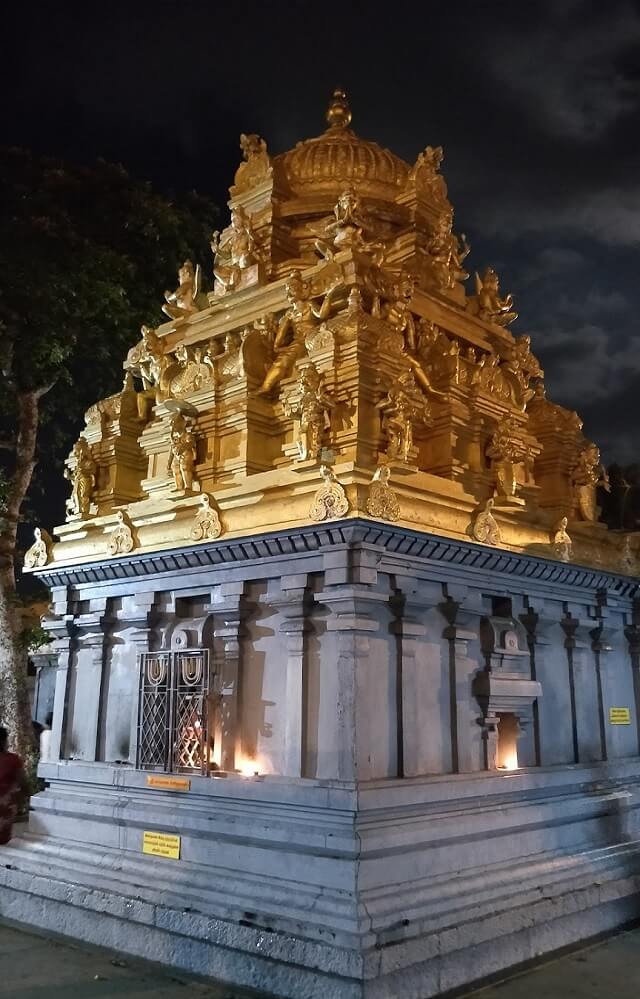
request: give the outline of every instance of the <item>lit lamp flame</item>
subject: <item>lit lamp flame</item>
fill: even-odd
[[[502,770],[511,771],[518,769],[518,762],[517,749],[513,749],[513,750],[505,754],[498,768]]]
[[[242,777],[255,777],[260,775],[258,760],[247,757],[240,757],[238,761],[237,760],[236,770]]]

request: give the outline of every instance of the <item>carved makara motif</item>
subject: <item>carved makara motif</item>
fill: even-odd
[[[52,548],[52,540],[47,532],[43,528],[37,527],[34,530],[34,542],[24,555],[24,567],[30,569],[44,567],[49,562]]]
[[[117,525],[109,536],[107,547],[107,551],[108,555],[128,554],[134,549],[134,543],[132,529],[125,519],[125,514],[121,510],[117,512]]]
[[[375,471],[370,484],[366,504],[367,512],[373,517],[390,521],[397,521],[400,515],[400,506],[396,495],[390,486],[390,468],[386,465],[380,465]]]
[[[497,273],[492,267],[488,267],[481,278],[477,271],[475,276],[476,288],[476,294],[467,300],[467,310],[472,314],[487,322],[492,322],[500,326],[506,327],[516,319],[518,314],[513,308],[513,297],[510,293],[502,299],[499,294],[499,279]]]
[[[90,446],[84,437],[80,437],[74,446],[66,463],[65,476],[72,484],[72,493],[66,504],[67,515],[86,518],[89,514],[91,501],[96,481],[96,475],[97,467],[92,455]]]
[[[335,400],[324,391],[322,377],[313,364],[309,363],[302,367],[298,382],[284,402],[285,415],[297,418],[296,439],[299,460],[316,459],[321,451],[323,433],[330,425],[330,412],[336,405]]]
[[[195,516],[191,530],[190,535],[193,540],[214,540],[220,537],[222,533],[222,527],[219,515],[216,510],[211,504],[210,498],[207,494],[203,494],[200,500],[200,508]]]
[[[320,472],[323,482],[316,493],[309,512],[310,519],[317,522],[343,517],[348,513],[349,505],[344,488],[338,481],[329,466],[321,465]]]
[[[194,467],[196,456],[196,450],[195,439],[189,424],[183,413],[178,413],[171,419],[170,432],[170,456],[168,469],[173,475],[176,490],[191,491],[194,481]]]
[[[240,148],[243,154],[243,159],[236,171],[232,193],[235,195],[251,189],[266,180],[271,178],[273,171],[265,140],[258,135],[253,133],[247,134],[243,133],[240,137]]]
[[[493,515],[492,511],[495,501],[491,498],[486,501],[484,509],[478,512],[472,526],[472,534],[475,540],[481,543],[495,546],[500,544],[501,538],[498,525]]]
[[[202,301],[200,296],[201,284],[201,270],[199,265],[195,266],[191,260],[186,260],[178,270],[178,288],[174,291],[165,291],[165,303],[162,307],[162,311],[170,318],[174,320],[184,319],[207,305],[206,301]]]
[[[377,408],[381,410],[382,418],[381,429],[387,443],[386,454],[390,461],[408,462],[412,456],[413,446],[413,431],[415,426],[428,426],[431,422],[431,415],[428,402],[422,393],[417,388],[413,371],[406,371],[391,382],[386,397],[377,403]]]
[[[567,531],[568,519],[565,515],[555,526],[552,545],[554,553],[559,559],[565,562],[570,561],[573,556],[572,540]]]

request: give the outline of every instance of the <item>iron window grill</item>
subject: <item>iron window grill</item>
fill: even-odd
[[[139,656],[140,684],[138,727],[137,764],[138,769],[172,772],[198,772],[205,775],[209,772],[208,708],[209,704],[209,649],[186,650],[181,651],[144,653]]]

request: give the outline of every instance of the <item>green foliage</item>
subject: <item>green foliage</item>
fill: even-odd
[[[23,629],[18,637],[18,647],[28,653],[33,653],[51,641],[51,636],[38,624],[34,624]]]
[[[141,323],[156,325],[163,319],[160,310],[164,288],[175,288],[178,265],[188,256],[208,269],[210,233],[215,224],[217,211],[210,201],[193,193],[178,198],[165,196],[130,178],[122,167],[101,161],[90,167],[70,166],[17,149],[0,150],[0,216],[4,220],[0,240],[0,437],[5,441],[15,433],[15,394],[17,390],[54,386],[42,399],[37,466],[32,491],[33,511],[39,522],[49,525],[62,517],[62,464],[82,425],[83,412],[92,403],[117,391],[122,383],[122,362],[129,347],[138,340]],[[11,476],[12,455],[6,448],[0,452],[0,465],[5,481]],[[0,470],[0,504],[3,479]]]

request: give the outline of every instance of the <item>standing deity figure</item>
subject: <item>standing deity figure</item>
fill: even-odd
[[[284,411],[286,416],[298,418],[297,440],[298,460],[316,459],[320,453],[323,433],[329,424],[329,412],[335,405],[335,400],[323,390],[322,376],[311,363],[302,368],[298,383],[284,404]]]
[[[533,380],[543,379],[544,373],[539,362],[531,350],[531,338],[527,334],[514,339],[510,355],[503,365],[503,369],[514,377],[517,387],[517,394],[518,398],[513,400],[521,403],[523,410],[536,394],[536,388],[530,387]]]
[[[427,248],[432,260],[432,268],[438,289],[452,289],[457,282],[464,282],[470,275],[463,269],[463,263],[470,252],[470,247],[464,234],[460,238],[452,232],[453,217],[451,212],[444,212],[440,216],[435,230]]]
[[[176,489],[188,491],[192,489],[194,478],[194,467],[196,454],[195,441],[194,437],[183,414],[179,413],[172,418],[170,430],[170,457],[168,469],[173,475]]]
[[[481,543],[495,546],[499,544],[501,539],[498,525],[493,515],[492,511],[495,501],[491,498],[486,501],[484,509],[478,513],[473,523],[472,529],[472,533],[475,540]]]
[[[222,286],[222,294],[232,291],[241,283],[242,273],[258,262],[255,239],[250,218],[244,208],[237,206],[231,210],[231,224],[221,235],[217,230],[213,233],[211,244],[214,260],[213,272],[217,282]]]
[[[85,437],[80,437],[72,449],[64,475],[72,483],[72,493],[66,505],[67,515],[72,516],[80,515],[85,518],[89,513],[91,499],[96,480],[96,464],[92,456],[90,447]]]
[[[243,154],[243,160],[235,173],[233,193],[239,193],[252,188],[262,181],[271,177],[273,171],[265,140],[255,133],[247,134],[242,133],[240,137],[240,147]]]
[[[416,380],[425,392],[434,396],[444,396],[445,394],[434,387],[428,374],[419,356],[419,344],[415,321],[410,308],[410,304],[415,290],[416,278],[407,271],[402,271],[398,279],[394,284],[392,290],[392,299],[383,304],[380,311],[380,316],[388,322],[396,332],[403,335],[405,356],[411,367]]]
[[[494,432],[487,448],[486,454],[491,460],[496,482],[496,490],[499,496],[510,498],[516,496],[518,485],[516,469],[527,457],[527,449],[517,435],[521,432],[513,421],[508,419],[502,421]]]
[[[376,404],[382,413],[381,430],[387,442],[386,456],[391,461],[409,462],[413,448],[413,423],[428,425],[430,421],[429,405],[423,394],[416,387],[413,371],[404,371],[390,386],[386,397]]]
[[[441,203],[447,201],[447,185],[439,172],[444,156],[442,146],[434,147],[428,146],[418,156],[416,161],[409,174],[409,180],[415,183],[417,190]]]
[[[566,562],[570,560],[573,554],[572,545],[572,540],[567,531],[568,519],[565,515],[556,525],[554,529],[553,544],[553,551],[562,561]]]
[[[324,482],[316,492],[309,514],[312,521],[319,522],[345,516],[349,509],[349,503],[344,488],[337,480],[334,473],[329,467],[322,465],[319,472]]]
[[[45,530],[38,527],[34,528],[34,542],[29,549],[25,552],[24,561],[24,567],[30,569],[44,567],[49,561],[52,544],[51,538]]]
[[[499,294],[499,279],[497,273],[492,267],[488,267],[481,278],[477,271],[475,276],[476,288],[476,295],[469,298],[467,304],[467,309],[471,314],[476,315],[481,319],[505,327],[514,321],[519,314],[513,310],[513,297],[511,293],[502,299]]]
[[[183,319],[199,310],[198,297],[200,293],[201,274],[199,265],[194,267],[192,261],[186,260],[178,271],[179,286],[175,291],[165,291],[165,303],[162,307],[162,311],[170,318],[176,320]]]
[[[142,391],[137,394],[137,406],[139,419],[148,420],[152,406],[165,398],[168,388],[165,377],[170,367],[170,361],[165,352],[164,343],[151,327],[145,325],[141,326],[142,341],[130,350],[125,363],[125,369],[139,377],[142,382]]]
[[[391,521],[397,521],[400,515],[400,506],[396,495],[390,487],[390,467],[384,464],[377,467],[370,484],[366,505],[367,512],[373,517]]]
[[[580,452],[572,474],[572,480],[577,508],[583,520],[590,522],[596,521],[600,512],[596,500],[596,487],[601,487],[610,492],[610,485],[608,475],[601,461],[599,449],[594,443],[586,443]]]
[[[313,305],[313,300],[322,296],[312,294],[310,281],[304,280],[299,270],[291,272],[285,288],[289,307],[280,321],[273,344],[275,359],[271,365],[257,394],[266,395],[290,373],[296,361],[306,354],[306,341],[322,321],[330,316],[334,296],[340,281],[328,289],[319,307]]]
[[[334,220],[327,224],[324,231],[324,239],[315,241],[316,251],[327,260],[332,260],[336,252],[349,248],[371,255],[373,266],[380,266],[384,255],[384,245],[377,241],[367,241],[363,234],[370,230],[370,224],[362,214],[360,203],[354,188],[351,187],[342,192],[334,208]]]

